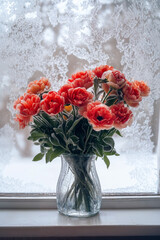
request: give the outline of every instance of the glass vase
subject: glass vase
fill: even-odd
[[[57,197],[57,207],[59,212],[63,214],[68,216],[81,217],[88,217],[94,215],[99,212],[101,204],[101,188],[98,176],[96,170],[95,166],[95,162],[96,156],[94,155],[81,155],[67,154],[61,156],[62,166],[57,185],[57,191],[56,189]]]

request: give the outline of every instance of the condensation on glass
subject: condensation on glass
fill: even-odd
[[[22,95],[28,83],[43,76],[49,78],[56,91],[75,72],[94,68],[102,64],[112,65],[123,72],[129,81],[133,79],[146,81],[151,89],[151,95],[140,104],[139,108],[133,109],[134,119],[132,126],[122,130],[123,138],[116,137],[116,147],[121,157],[110,157],[111,163],[108,171],[100,158],[97,162],[97,169],[102,186],[103,192],[117,194],[131,193],[144,194],[157,193],[158,185],[158,169],[157,152],[159,111],[160,83],[160,63],[159,59],[160,53],[160,4],[158,0],[153,1],[129,0],[113,0],[81,1],[71,0],[56,1],[50,0],[45,1],[19,0],[1,0],[0,5],[0,98],[0,193],[15,192],[39,192],[44,193],[55,192],[56,184],[60,169],[60,158],[46,165],[44,161],[32,162],[33,156],[39,152],[39,148],[33,146],[32,142],[26,141],[30,129],[19,130],[17,125],[14,121],[13,103],[16,98]]]

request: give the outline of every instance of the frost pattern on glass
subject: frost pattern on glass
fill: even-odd
[[[160,57],[160,4],[158,0],[153,1],[129,0],[110,0],[106,1],[102,0],[97,1],[73,0],[49,0],[45,1],[19,0],[0,0],[0,7],[0,83],[0,95],[1,99],[0,108],[1,119],[0,122],[1,150],[0,173],[2,173],[10,162],[16,156],[23,159],[24,156],[29,158],[33,158],[33,150],[32,145],[26,141],[29,130],[19,131],[17,125],[13,120],[14,113],[13,108],[13,101],[23,93],[28,83],[33,80],[38,79],[42,76],[48,77],[56,91],[75,72],[93,68],[102,64],[106,64],[111,65],[120,70],[127,76],[128,80],[134,79],[146,81],[151,89],[151,95],[143,101],[137,109],[133,109],[135,118],[132,126],[122,131],[124,136],[123,141],[116,139],[116,145],[120,153],[133,153],[138,151],[146,156],[151,156],[153,151],[157,144],[156,137],[153,135],[154,129],[158,127],[158,118],[156,114],[155,102],[159,99],[160,93],[160,87],[159,83],[160,75]],[[153,183],[156,183],[156,161],[150,157],[144,158],[145,160],[140,163],[143,167],[147,161],[146,171],[144,171],[144,178],[152,172]],[[5,185],[12,190],[17,182],[18,190],[22,184],[22,190],[24,185],[14,178],[7,181],[5,176],[1,174],[0,178],[3,188],[0,187],[0,191],[4,191]],[[131,171],[131,176],[139,181],[139,186],[143,185],[145,180],[141,178],[141,173],[136,169]],[[42,186],[32,183],[33,191],[38,191],[42,190]],[[133,165],[133,160],[128,160],[129,165]],[[22,138],[24,146],[19,146]]]

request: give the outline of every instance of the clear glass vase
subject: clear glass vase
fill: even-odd
[[[81,217],[88,217],[94,215],[99,212],[101,204],[101,188],[98,176],[96,170],[95,166],[95,162],[96,156],[94,155],[81,155],[67,154],[61,156],[62,163],[61,170],[58,180],[56,194],[57,192],[57,207],[59,212],[63,214],[68,216]]]

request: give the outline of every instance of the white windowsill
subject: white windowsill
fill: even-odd
[[[99,214],[93,217],[87,218],[73,218],[64,216],[58,213],[56,206],[56,197],[40,197],[36,196],[24,197],[16,197],[12,196],[0,196],[0,237],[58,237],[56,236],[63,237],[98,236],[160,236],[160,196],[108,196],[102,198],[102,208]]]
[[[160,235],[160,209],[102,209],[99,214],[93,217],[89,218],[73,218],[64,216],[58,213],[56,209],[0,209],[0,237],[58,237],[66,237],[73,236],[71,237],[86,236],[156,236]]]

